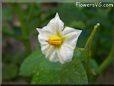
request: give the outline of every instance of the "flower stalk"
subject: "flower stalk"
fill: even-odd
[[[92,74],[90,64],[87,64],[90,62],[91,58],[91,46],[94,38],[97,31],[97,29],[100,24],[98,23],[94,26],[93,30],[90,35],[86,43],[85,48],[87,52],[88,55],[86,65],[87,63],[86,68],[86,69],[89,81],[91,81],[93,79],[90,77],[94,75]]]
[[[93,42],[93,37],[94,39],[95,34],[97,31],[98,26],[100,26],[100,24],[98,22],[94,27],[93,31],[91,32],[90,36],[87,41],[85,47],[86,49],[90,51],[92,42]]]

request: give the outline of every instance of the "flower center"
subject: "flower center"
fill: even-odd
[[[48,39],[48,43],[55,46],[60,46],[61,45],[63,41],[62,37],[58,36],[50,36]]]

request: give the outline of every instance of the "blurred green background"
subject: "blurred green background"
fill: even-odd
[[[74,28],[78,28],[83,30],[81,35],[80,36],[77,46],[80,47],[84,47],[87,40],[89,36],[91,31],[93,30],[93,26],[97,23],[100,23],[101,25],[97,32],[97,33],[93,42],[92,49],[92,58],[96,58],[95,59],[99,65],[105,58],[108,54],[110,50],[112,43],[112,35],[113,31],[112,30],[114,22],[113,19],[114,19],[113,14],[113,8],[90,8],[83,8],[77,7],[76,8],[75,3],[19,3],[3,3],[2,6],[2,38],[2,47],[3,53],[2,51],[3,65],[3,83],[28,83],[29,79],[19,76],[19,70],[20,66],[24,59],[40,46],[38,42],[38,38],[37,37],[38,33],[35,28],[39,27],[40,28],[44,26],[55,16],[56,12],[58,12],[61,19],[65,24],[65,26],[70,26]],[[108,69],[103,75],[98,78],[97,83],[113,83],[114,77],[113,65],[108,68]]]

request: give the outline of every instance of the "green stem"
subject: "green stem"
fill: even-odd
[[[26,21],[24,13],[23,14],[24,10],[23,12],[22,10],[19,5],[20,4],[13,4],[9,6],[12,8],[12,9],[16,14],[20,22],[21,26],[20,25],[22,33],[22,37],[27,38],[29,34],[29,28],[27,24],[29,22]]]
[[[96,74],[96,76],[92,76],[93,78],[92,77],[92,82],[95,82],[99,75],[105,71],[114,61],[114,33],[112,37],[113,38],[112,45],[111,49],[108,56],[106,58],[98,68],[96,71],[97,76]],[[114,27],[113,29],[113,34],[114,32]]]
[[[114,62],[114,48],[113,46],[108,56],[104,61],[99,67],[98,69],[98,73],[102,73],[105,69],[106,71],[106,67],[107,69],[109,65],[112,64],[113,60]]]
[[[94,27],[94,28],[89,37],[86,43],[85,48],[87,52],[88,56],[86,64],[86,69],[88,77],[88,80],[91,81],[91,74],[92,76],[91,68],[89,63],[91,59],[91,48],[93,40],[97,31],[97,27],[101,24],[97,23]]]
[[[97,23],[94,27],[93,31],[91,32],[90,36],[87,41],[85,47],[86,49],[90,50],[91,49],[91,45],[93,41],[93,39],[97,30],[97,27],[101,24]]]
[[[20,27],[22,34],[21,36],[20,34],[21,41],[22,41],[26,51],[26,55],[30,54],[32,50],[31,51],[31,47],[29,37],[29,28],[27,24],[29,22],[26,22],[26,19],[24,13],[23,14],[24,10],[23,12],[22,10],[19,5],[20,4],[13,4],[11,5],[9,4],[12,9],[16,14],[21,24],[20,26],[21,28]]]
[[[114,63],[114,37],[113,39],[114,35],[114,34],[113,35],[112,38],[113,42],[112,40],[112,47],[109,54],[104,61],[99,67],[97,73],[98,71],[98,74],[102,73],[103,71],[107,69],[110,64],[112,64],[113,61]],[[113,34],[114,33],[114,28],[113,27]]]
[[[97,71],[96,70],[97,75],[92,78],[93,80],[93,82],[95,82],[99,75],[105,71],[109,66],[110,65],[111,65],[114,60],[114,45],[113,45],[109,54],[102,64],[100,65]],[[114,43],[114,42],[113,41],[113,43]]]

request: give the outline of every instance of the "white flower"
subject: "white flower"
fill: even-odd
[[[77,41],[79,36],[82,31],[80,30],[75,29],[70,27],[64,27],[64,23],[60,20],[58,13],[56,13],[56,16],[46,25],[48,26],[45,26],[41,29],[37,28],[38,32],[39,32],[38,39],[41,45],[41,49],[43,54],[44,54],[46,58],[53,62],[58,62],[58,61],[63,64],[63,63],[68,62],[72,60],[74,50],[76,46]]]

